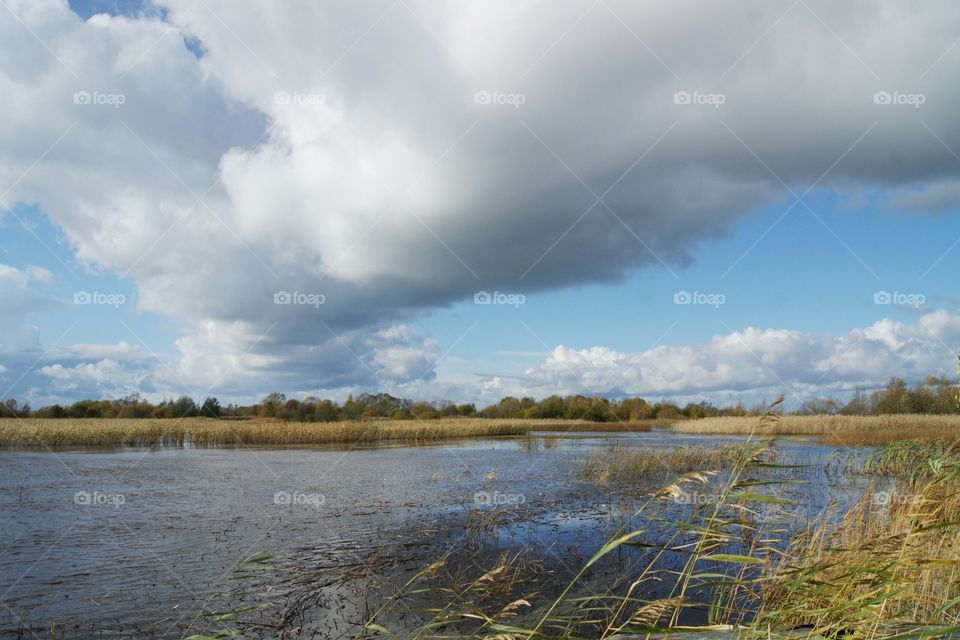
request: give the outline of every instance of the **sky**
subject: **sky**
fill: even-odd
[[[619,1],[439,3],[424,0],[232,2],[225,0],[3,0],[0,14],[0,233],[0,394],[40,405],[140,393],[153,401],[185,394],[246,404],[272,391],[341,399],[350,393],[381,391],[416,399],[488,403],[507,395],[584,394],[752,404],[785,394],[788,405],[880,387],[891,377],[956,376],[960,321],[956,275],[960,257],[960,132],[954,124],[960,98],[960,6],[946,0],[911,7],[895,1],[742,0],[734,5]]]

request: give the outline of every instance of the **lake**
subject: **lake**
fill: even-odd
[[[578,465],[590,452],[616,445],[659,448],[744,440],[740,437],[709,437],[658,430],[645,433],[536,434],[526,437],[448,442],[436,445],[300,449],[131,449],[115,451],[0,451],[0,636],[49,637],[51,625],[65,638],[174,638],[210,627],[201,612],[268,602],[261,614],[270,620],[282,615],[306,637],[353,637],[358,627],[397,586],[447,553],[451,573],[490,566],[499,558],[522,552],[527,575],[539,593],[554,593],[649,496],[642,490],[603,486],[575,478]],[[783,489],[813,518],[830,500],[848,497],[851,485],[820,473],[823,460],[836,449],[784,437],[775,445],[783,457],[811,465],[795,474],[810,482]],[[642,548],[619,552],[592,570],[582,588],[626,580],[632,567],[649,555]],[[418,614],[389,608],[384,617],[401,630],[423,619]],[[661,515],[678,518],[693,506],[681,503],[664,507]],[[268,557],[238,572],[239,562],[256,555]],[[414,597],[427,607],[438,604],[435,595]]]

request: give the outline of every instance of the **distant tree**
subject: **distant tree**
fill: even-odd
[[[870,411],[869,399],[862,387],[858,386],[851,398],[840,412],[845,415],[868,415]]]
[[[68,417],[66,409],[62,406],[58,404],[54,404],[43,408],[37,411],[41,416],[46,418],[61,419]]]
[[[523,417],[523,410],[521,401],[514,397],[508,396],[500,401],[497,411],[497,417],[502,418],[512,418],[514,419]]]
[[[538,417],[548,419],[559,419],[563,417],[564,411],[564,401],[562,397],[556,395],[552,395],[544,399],[540,404],[538,408]]]
[[[223,414],[223,410],[217,398],[213,397],[207,397],[203,403],[200,410],[200,414],[205,417],[219,418]]]
[[[365,408],[362,402],[355,400],[352,394],[350,394],[344,404],[340,413],[341,417],[346,420],[357,420],[365,409]]]
[[[154,418],[163,419],[169,418],[173,417],[171,411],[166,403],[162,403],[155,407],[151,413],[150,417]]]
[[[183,395],[168,404],[169,410],[174,418],[196,417],[199,413],[199,410],[194,400],[190,396]]]
[[[440,414],[432,404],[427,402],[418,402],[413,404],[410,411],[415,418],[419,420],[423,420],[439,418]]]
[[[458,406],[452,401],[448,400],[444,400],[439,403],[439,413],[446,417],[454,417],[459,415]]]
[[[81,400],[71,405],[67,410],[68,416],[72,418],[99,418],[103,417],[103,409],[99,402],[92,400]]]
[[[286,401],[285,393],[273,392],[264,397],[260,404],[260,415],[267,417],[273,417],[277,415]]]
[[[645,400],[638,397],[624,399],[617,404],[616,411],[619,420],[626,422],[638,421],[655,417],[655,413],[653,407]]]
[[[675,404],[669,403],[659,403],[654,406],[655,412],[655,418],[659,420],[670,419],[675,419],[681,417],[681,411]]]
[[[17,400],[13,398],[9,398],[1,405],[3,410],[0,413],[4,417],[18,417],[19,413],[19,409]]]
[[[802,415],[833,415],[839,413],[843,407],[836,401],[831,399],[810,399],[803,403],[796,413]]]
[[[128,419],[138,419],[150,417],[154,409],[150,403],[141,401],[127,404],[123,403],[116,412],[116,417]]]
[[[874,392],[872,399],[873,408],[872,413],[879,414],[897,414],[906,412],[908,405],[908,400],[909,390],[904,379],[900,378],[892,378],[885,389]]]
[[[283,406],[279,417],[286,419],[296,419],[300,414],[300,402],[295,399],[288,399]]]
[[[332,421],[337,420],[340,414],[340,409],[336,404],[329,400],[323,400],[317,404],[314,414],[317,420],[324,421]]]

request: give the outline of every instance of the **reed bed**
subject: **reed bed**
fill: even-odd
[[[266,420],[232,421],[203,418],[182,419],[74,419],[64,420],[44,419],[0,420],[0,447],[11,448],[185,446],[208,447],[266,445],[288,446],[350,443],[401,442],[428,442],[451,439],[526,435],[530,429],[528,422],[511,420],[463,419],[419,421],[400,420],[312,423],[285,422]]]
[[[825,461],[824,470],[834,476],[853,475],[860,475],[895,478],[915,484],[928,479],[944,469],[952,468],[960,464],[960,447],[957,442],[949,443],[917,440],[891,442],[871,450],[854,449],[838,450]]]
[[[763,428],[757,435],[798,435],[815,437],[824,444],[856,445],[879,445],[898,440],[921,440],[946,441],[960,438],[960,415],[938,415],[898,414],[897,415],[865,416],[826,415],[810,416],[785,415],[776,423]],[[749,435],[756,427],[757,417],[716,417],[678,422],[671,427],[678,432],[723,435]]]
[[[599,422],[580,420],[532,420],[528,422],[534,431],[561,432],[650,432],[654,426],[669,426],[674,421],[656,420],[645,420],[625,422]]]
[[[828,513],[795,538],[781,560],[767,570],[767,583],[763,590],[764,607],[757,619],[758,625],[773,628],[802,625],[821,637],[881,638],[886,637],[943,637],[960,633],[960,493],[957,486],[957,470],[936,469],[922,485],[901,484],[899,490],[880,492],[867,491],[838,519]]]
[[[743,445],[727,443],[708,448],[700,446],[684,446],[666,450],[637,447],[616,446],[604,451],[593,452],[581,463],[577,473],[579,478],[592,480],[601,483],[611,480],[630,483],[653,479],[661,479],[672,474],[680,474],[701,471],[719,471],[732,465],[742,454]]]

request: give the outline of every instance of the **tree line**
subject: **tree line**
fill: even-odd
[[[638,397],[615,399],[580,395],[566,396],[553,395],[538,401],[531,397],[505,397],[497,403],[481,408],[472,403],[436,402],[418,402],[384,393],[351,395],[343,403],[309,396],[299,401],[276,391],[255,404],[222,406],[216,398],[208,397],[200,404],[187,395],[154,404],[137,395],[115,400],[82,400],[66,406],[55,404],[36,409],[11,398],[0,404],[0,417],[77,418],[177,418],[202,416],[214,418],[246,418],[261,417],[301,421],[327,421],[373,419],[414,419],[421,420],[462,417],[550,419],[578,419],[599,422],[627,422],[711,417],[760,415],[765,411],[766,402],[747,409],[741,404],[719,407],[707,402],[680,404],[668,401],[650,402]],[[868,415],[915,413],[922,414],[960,414],[960,388],[946,377],[929,376],[911,387],[902,378],[892,378],[884,388],[871,391],[857,390],[846,403],[830,399],[818,399],[807,401],[792,413],[804,415],[823,414]]]

